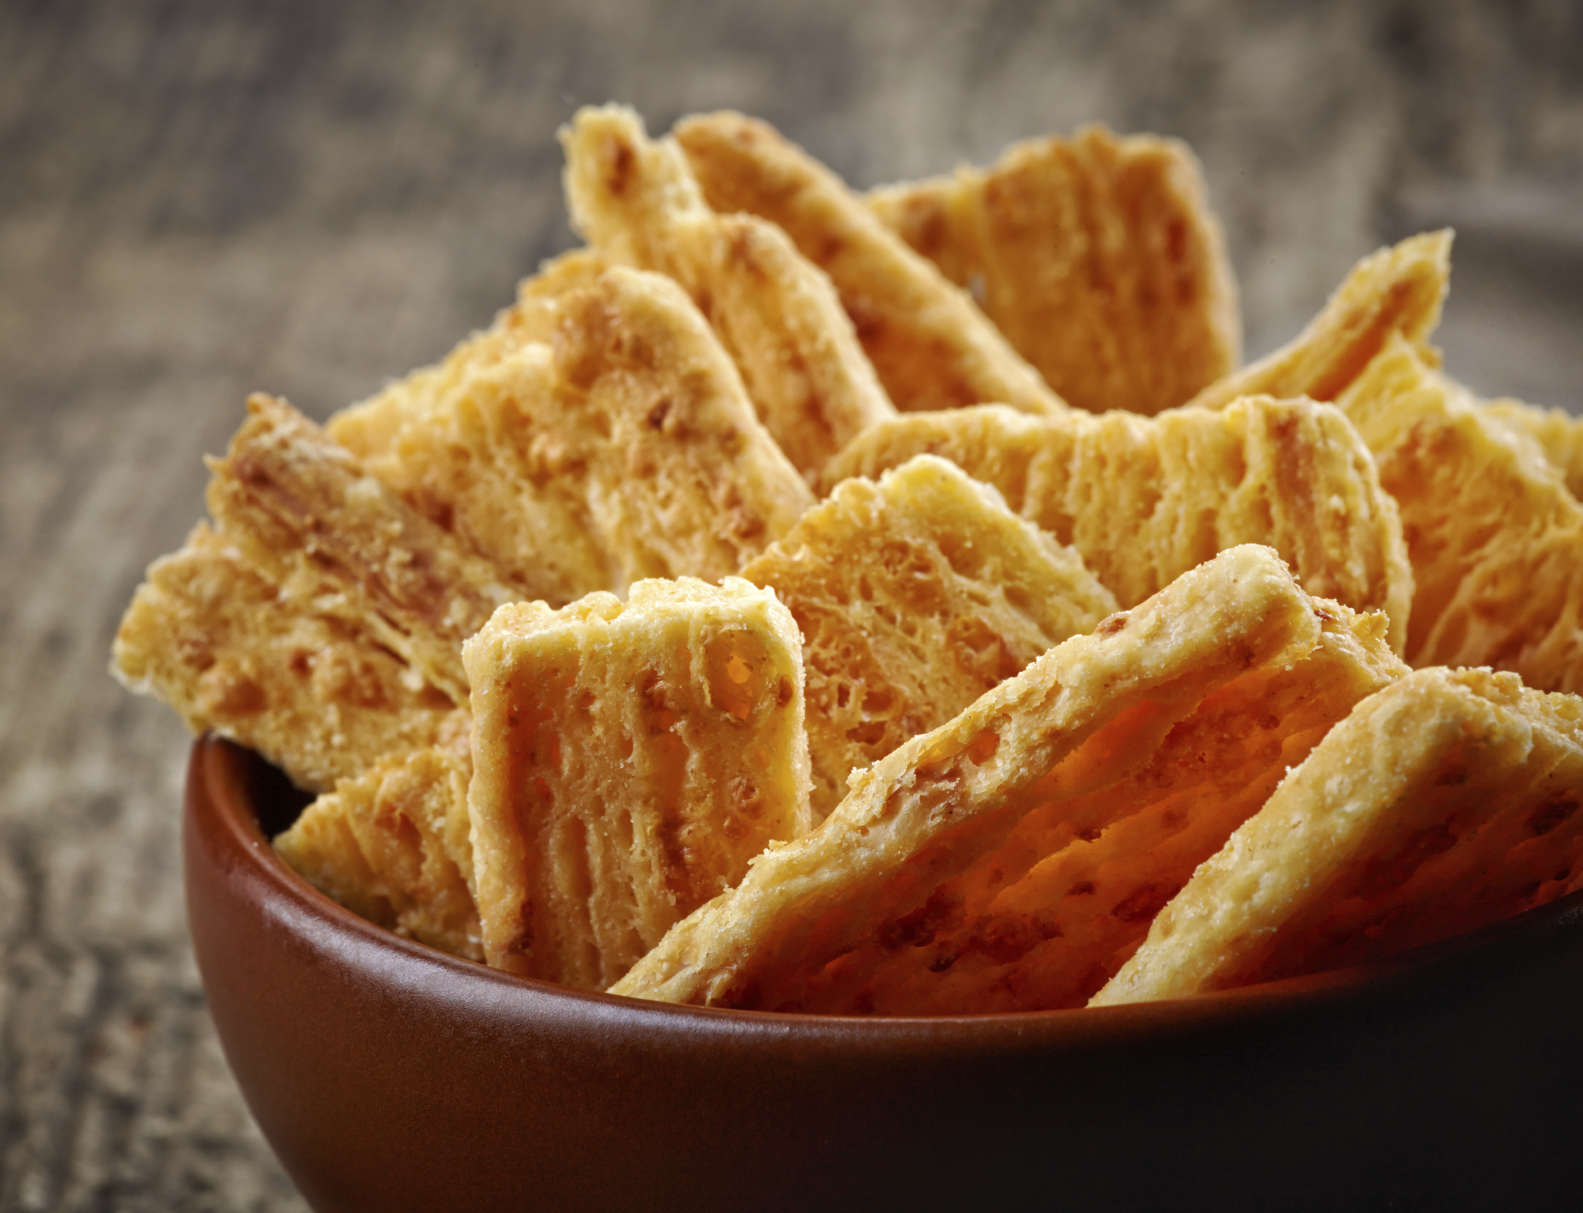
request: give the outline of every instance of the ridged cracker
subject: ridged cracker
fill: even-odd
[[[1241,329],[1234,278],[1219,224],[1209,210],[1197,160],[1182,142],[1145,135],[1118,138],[1102,127],[1089,126],[1070,139],[1052,137],[1015,144],[990,168],[959,167],[952,176],[874,190],[865,199],[875,214],[958,287],[966,288],[1011,344],[1069,404],[1096,412],[1117,408],[1148,414],[1179,404],[1235,369],[1240,359]]]
[[[1449,229],[1413,236],[1392,247],[1381,249],[1359,261],[1308,327],[1288,345],[1206,387],[1188,404],[1217,409],[1244,395],[1265,394],[1283,397],[1305,396],[1320,401],[1334,401],[1395,333],[1414,346],[1427,361],[1438,366],[1439,356],[1428,340],[1438,323],[1449,280],[1452,234]]]
[[[369,921],[417,941],[474,961],[483,961],[479,919],[471,888],[473,872],[466,795],[471,764],[465,756],[434,747],[388,756],[355,777],[343,780],[308,806],[291,828],[273,840],[275,849],[290,866],[322,892]]]
[[[1513,437],[1458,385],[1431,368],[1407,342],[1395,337],[1337,401],[1377,455],[1381,484],[1398,502],[1416,584],[1406,655],[1411,665],[1489,665],[1518,672],[1528,685],[1548,690],[1583,691],[1583,509],[1533,443]]]
[[[707,206],[682,154],[671,140],[649,141],[638,116],[625,106],[582,109],[560,135],[567,156],[566,191],[573,223],[611,259],[676,278],[700,307],[738,367],[761,420],[793,464],[812,480],[831,456],[863,428],[896,412],[862,350],[833,286],[775,226],[750,215],[718,215]]]
[[[1080,836],[1102,830],[1128,807],[1104,792],[1146,768],[1163,741],[1209,699],[1241,679],[1265,677],[1307,657],[1321,644],[1321,605],[1302,592],[1277,556],[1267,548],[1243,546],[1221,554],[1132,611],[1057,646],[939,729],[909,741],[859,777],[851,793],[813,834],[760,855],[739,886],[678,924],[611,992],[678,1002],[809,1010],[823,974],[880,965],[907,948],[922,973],[939,959],[928,947],[953,911],[948,890],[996,853],[1005,855],[1006,872],[1027,871]],[[864,988],[846,983],[829,1009],[865,1011]],[[1015,849],[1023,824],[1042,823],[1039,850]],[[1082,805],[1086,817],[1062,819],[1065,804]]]
[[[995,406],[904,416],[860,435],[832,464],[828,476],[875,475],[920,453],[938,454],[1000,490],[1011,509],[1077,549],[1087,566],[1125,607],[1132,606],[1224,548],[1243,543],[1268,543],[1292,564],[1308,590],[1361,611],[1384,609],[1391,618],[1391,641],[1399,652],[1406,639],[1412,577],[1394,501],[1381,489],[1373,458],[1344,416],[1333,406],[1250,397],[1221,410],[1177,409],[1149,419],[1119,412],[1096,416],[1074,410],[1054,418],[1031,418]]]
[[[367,462],[416,509],[514,575],[528,589],[519,596],[560,606],[594,590],[620,591],[641,577],[692,575],[713,579],[733,572],[791,526],[813,500],[811,491],[758,422],[735,368],[692,303],[674,281],[617,265],[557,297],[551,345],[531,343],[468,375],[429,408],[402,418]]]
[[[711,208],[720,212],[744,212],[765,218],[784,230],[804,256],[829,274],[870,360],[893,403],[904,411],[931,410],[996,401],[1037,415],[1059,411],[1066,406],[963,292],[889,230],[841,180],[766,124],[735,113],[724,112],[684,119],[673,131]]]
[[[1583,420],[1561,408],[1545,408],[1509,398],[1486,401],[1482,407],[1486,415],[1512,432],[1526,436],[1536,442],[1547,461],[1560,472],[1569,490],[1575,498],[1583,499]]]
[[[822,820],[846,793],[848,772],[868,765],[919,733],[933,730],[1056,643],[1091,628],[1116,609],[1115,598],[1085,569],[1079,556],[1008,510],[997,493],[942,459],[921,455],[873,482],[859,477],[843,482],[784,537],[741,571],[744,579],[775,589],[802,631],[815,818]]]
[[[1174,997],[1365,962],[1470,930],[1553,899],[1573,887],[1583,847],[1583,700],[1525,689],[1513,674],[1437,668],[1419,671],[1367,700],[1336,728],[1155,919],[1147,940],[1091,1005]]]
[[[464,649],[472,688],[474,772],[469,799],[484,950],[490,964],[516,973],[577,986],[605,986],[617,979],[676,921],[741,878],[750,859],[772,841],[792,837],[810,826],[800,643],[793,619],[772,593],[728,577],[719,588],[691,579],[637,582],[624,605],[611,594],[593,594],[557,612],[540,603],[505,606]]]
[[[442,743],[465,750],[469,725],[466,710],[428,683],[411,678],[410,667],[356,629],[294,601],[283,601],[276,587],[205,524],[197,526],[182,549],[153,563],[123,617],[114,643],[112,671],[131,688],[170,703],[194,735],[212,730],[262,754],[306,790],[324,790],[359,772],[384,754]]]
[[[219,532],[290,601],[337,619],[393,651],[424,680],[461,704],[469,692],[460,659],[460,644],[486,621],[496,606],[522,595],[523,587],[413,508],[365,470],[356,457],[283,401],[257,393],[248,402],[249,416],[234,437],[225,458],[210,461],[212,476],[206,499]]]

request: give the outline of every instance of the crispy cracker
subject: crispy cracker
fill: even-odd
[[[573,221],[589,240],[612,259],[674,277],[698,304],[738,367],[761,420],[794,465],[812,480],[833,454],[863,428],[895,413],[827,277],[801,255],[782,231],[751,215],[718,215],[706,205],[683,156],[672,141],[650,142],[637,115],[626,107],[583,108],[560,135],[567,157],[566,192]]]
[[[690,910],[734,884],[767,843],[806,831],[810,823],[800,643],[794,622],[772,593],[728,577],[719,588],[694,580],[636,582],[625,606],[611,594],[594,594],[557,612],[540,603],[505,606],[464,649],[473,692],[475,770],[469,793],[484,948],[490,964],[521,974],[585,987],[609,985]]]
[[[1407,341],[1394,337],[1338,401],[1376,455],[1382,487],[1397,500],[1416,583],[1406,655],[1412,665],[1489,665],[1518,672],[1528,685],[1548,690],[1583,690],[1583,561],[1583,509],[1532,443],[1514,439],[1466,391],[1427,364]]]
[[[694,576],[712,580],[733,572],[790,528],[813,501],[809,488],[758,420],[734,366],[685,292],[665,276],[614,266],[589,287],[567,298],[555,345],[556,403],[587,459],[585,493],[593,520],[624,578]]]
[[[1176,997],[1374,960],[1473,929],[1543,903],[1568,891],[1583,855],[1583,701],[1524,688],[1515,674],[1435,668],[1416,672],[1364,702],[1333,731],[1155,919],[1147,940],[1091,1005]]]
[[[1449,279],[1452,232],[1448,229],[1415,236],[1361,259],[1308,327],[1288,345],[1204,388],[1189,404],[1217,409],[1244,395],[1267,394],[1283,397],[1305,396],[1320,401],[1332,401],[1358,376],[1394,333],[1401,336],[1431,365],[1439,366],[1439,354],[1428,341],[1439,321]]]
[[[471,373],[426,408],[381,420],[394,422],[364,458],[364,466],[424,516],[510,574],[524,589],[521,598],[546,600],[557,607],[590,592],[625,585],[621,562],[600,533],[588,500],[591,437],[579,410],[567,407],[550,345],[530,343]]]
[[[1039,415],[1060,411],[1065,405],[966,295],[893,233],[835,175],[764,123],[731,112],[692,117],[677,124],[674,133],[710,206],[718,212],[746,212],[770,220],[786,232],[803,255],[830,275],[879,378],[896,407],[910,412],[996,402]]]
[[[153,563],[126,612],[115,639],[112,671],[132,689],[153,695],[172,705],[194,735],[212,730],[260,753],[281,768],[303,789],[323,790],[356,773],[386,753],[442,744],[466,749],[468,714],[439,690],[415,678],[406,663],[343,622],[311,612],[302,603],[282,601],[275,587],[208,527],[200,523],[182,549]]]
[[[995,406],[904,416],[866,432],[833,461],[827,476],[873,475],[921,453],[936,453],[997,488],[1013,510],[1077,549],[1088,567],[1125,607],[1138,603],[1219,550],[1243,543],[1268,543],[1293,565],[1308,590],[1361,611],[1383,609],[1390,615],[1392,645],[1405,643],[1412,579],[1395,504],[1381,488],[1372,456],[1337,408],[1308,402],[1249,398],[1218,411],[1179,408],[1148,419],[1120,412],[1099,416],[1073,411],[1055,418],[1031,418]]]
[[[423,679],[460,703],[468,693],[459,647],[501,603],[522,596],[524,588],[412,508],[364,469],[356,457],[283,401],[257,393],[248,402],[249,415],[222,459],[212,460],[207,501],[219,532],[276,586],[284,599],[340,620],[398,655]]]
[[[1525,436],[1537,443],[1545,459],[1561,473],[1569,491],[1576,498],[1583,499],[1583,420],[1560,408],[1544,408],[1508,398],[1485,401],[1483,412],[1511,432]]]
[[[560,313],[560,297],[593,281],[608,265],[599,253],[583,249],[569,252],[542,264],[539,273],[519,283],[517,302],[499,313],[491,327],[462,340],[439,364],[417,370],[363,402],[338,412],[326,422],[326,433],[365,460],[371,473],[386,480],[387,465],[379,458],[390,448],[398,431],[411,420],[422,415],[462,387],[465,382],[528,345],[551,342]]]
[[[908,742],[856,778],[851,793],[813,834],[760,855],[739,886],[676,926],[611,992],[670,1001],[767,1009],[882,1010],[861,978],[881,971],[905,948],[919,980],[938,962],[946,974],[955,966],[929,948],[939,931],[979,908],[951,900],[968,873],[983,872],[987,887],[1013,880],[1082,836],[1094,836],[1135,805],[1105,793],[1136,775],[1204,702],[1243,678],[1265,678],[1312,654],[1322,644],[1322,607],[1303,593],[1273,551],[1252,545],[1233,549],[1181,577],[1146,603],[1054,648],[943,727]],[[826,976],[841,973],[828,1002],[811,1003]],[[1374,625],[1376,661],[1390,663]],[[1036,822],[1036,847],[1016,845]],[[1214,780],[1215,770],[1207,766],[1186,776]],[[1063,816],[1067,804],[1081,807],[1081,816]],[[1279,762],[1279,738],[1268,760]]]
[[[467,758],[435,747],[385,758],[354,778],[344,780],[309,805],[291,828],[274,840],[274,848],[291,867],[322,892],[370,922],[466,959],[483,961],[478,914],[471,891],[472,864],[466,796],[470,766]]]
[[[877,216],[959,287],[966,288],[1012,345],[1068,403],[1095,412],[1116,408],[1147,414],[1177,405],[1236,368],[1240,359],[1241,326],[1235,283],[1219,224],[1209,211],[1198,161],[1183,142],[1146,135],[1118,138],[1100,126],[1089,126],[1070,139],[1048,138],[1015,144],[989,169],[961,167],[951,176],[872,191],[865,200]]]
[[[620,591],[641,577],[693,575],[713,579],[731,573],[792,526],[814,497],[755,416],[737,372],[697,310],[675,283],[661,276],[618,266],[557,297],[553,345],[529,344],[468,377],[436,405],[401,420],[367,464],[408,503],[528,587],[519,597],[542,599],[557,607],[596,590]]]
[[[1077,554],[1007,510],[999,494],[939,458],[920,456],[881,477],[878,483],[859,478],[844,481],[783,538],[741,571],[745,579],[776,590],[802,632],[815,817],[821,821],[846,793],[848,772],[881,758],[911,737],[936,728],[1053,645],[1093,626],[1117,608],[1114,597],[1086,570]]]

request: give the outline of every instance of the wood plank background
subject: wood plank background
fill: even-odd
[[[1453,221],[1461,232],[1443,342],[1451,368],[1481,389],[1583,408],[1583,6],[1572,0],[1261,4],[1245,0],[1129,0],[1108,5],[977,0],[824,0],[795,4],[601,0],[208,4],[192,0],[0,1],[0,1209],[285,1210],[303,1207],[249,1120],[214,1041],[185,933],[178,868],[177,813],[188,739],[168,711],[124,693],[104,672],[113,628],[147,562],[176,546],[202,513],[203,453],[221,451],[252,388],[282,393],[319,418],[436,355],[510,299],[514,280],[573,241],[562,208],[555,129],[583,102],[631,101],[658,131],[686,111],[730,105],[766,116],[861,187],[992,158],[1010,139],[1098,122],[1183,136],[1197,148],[1241,278],[1249,352],[1258,354],[1297,330],[1357,256],[1415,228]]]

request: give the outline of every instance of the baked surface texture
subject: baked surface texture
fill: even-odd
[[[322,791],[359,772],[386,753],[440,744],[465,752],[469,726],[466,710],[429,683],[411,678],[410,666],[345,622],[283,599],[275,586],[205,524],[198,525],[182,549],[153,563],[125,612],[114,642],[112,669],[127,686],[170,703],[195,736],[210,730],[257,751],[281,768],[304,790]]]
[[[417,511],[529,587],[514,597],[560,606],[597,589],[621,592],[636,578],[693,575],[712,580],[731,573],[792,525],[814,499],[806,484],[757,419],[735,367],[686,293],[663,276],[617,265],[556,293],[550,344],[531,342],[468,374],[424,409],[394,413],[365,466]]]
[[[1416,583],[1406,655],[1412,665],[1489,666],[1516,671],[1527,685],[1553,691],[1583,691],[1583,563],[1583,508],[1567,489],[1561,474],[1525,436],[1511,434],[1461,387],[1426,363],[1413,346],[1394,337],[1337,402],[1375,453],[1382,485],[1397,501]]]
[[[671,1001],[752,1008],[861,1013],[982,1009],[982,994],[999,1010],[1079,1003],[1103,982],[1092,975],[1126,945],[1105,932],[1072,943],[1067,955],[1082,952],[1075,984],[1041,983],[1040,970],[1060,968],[1065,924],[1050,919],[1048,901],[997,916],[996,904],[1015,903],[1021,883],[1128,823],[1140,811],[1157,813],[1166,833],[1194,833],[1196,806],[1218,814],[1247,785],[1273,784],[1283,770],[1288,739],[1300,753],[1365,694],[1405,671],[1384,644],[1380,617],[1363,619],[1304,593],[1272,550],[1248,545],[1221,554],[1137,608],[1057,646],[939,729],[911,740],[859,776],[850,794],[814,833],[760,855],[740,885],[679,924],[612,992]],[[1139,884],[1106,884],[1109,916],[1141,938],[1149,916],[1189,876],[1188,866],[1165,876],[1149,870]],[[1255,708],[1283,676],[1297,703],[1287,736],[1278,718]],[[1315,658],[1339,661],[1337,678],[1302,679],[1289,669]],[[1184,803],[1168,806],[1173,791],[1209,788],[1217,778],[1234,784]],[[1214,713],[1260,686],[1231,714],[1241,726],[1228,733]],[[1090,921],[1086,889],[1070,888],[1067,902]],[[1220,761],[1246,743],[1246,764],[1228,769]]]
[[[736,113],[725,112],[686,118],[673,131],[710,207],[722,213],[744,212],[765,218],[784,230],[803,255],[829,275],[882,384],[896,407],[904,411],[933,410],[995,401],[1038,415],[1061,410],[1065,405],[965,293],[885,226],[837,176],[767,124]]]
[[[307,807],[291,828],[272,841],[284,861],[319,890],[367,920],[412,939],[473,961],[484,960],[478,914],[470,888],[473,870],[466,795],[471,764],[466,755],[432,747],[385,757],[355,777],[342,781]]]
[[[1242,332],[1235,283],[1219,223],[1208,209],[1200,168],[1190,149],[1178,141],[1143,135],[1120,138],[1095,125],[1069,139],[1053,137],[1014,144],[990,168],[959,167],[953,175],[874,190],[865,199],[876,215],[959,288],[966,289],[1006,338],[1066,402],[1097,413],[1116,408],[1147,414],[1180,404],[1238,367]]]
[[[572,220],[586,238],[612,260],[668,275],[680,283],[701,310],[737,366],[760,418],[793,465],[813,480],[831,456],[862,429],[895,413],[827,276],[805,258],[782,230],[750,214],[717,214],[708,205],[674,140],[649,141],[637,113],[624,106],[582,109],[560,135],[566,155],[565,189]]]
[[[1449,282],[1452,233],[1446,230],[1418,234],[1361,259],[1303,332],[1287,345],[1207,386],[1188,404],[1217,409],[1244,395],[1305,396],[1321,401],[1333,401],[1396,333],[1413,346],[1428,363],[1438,366],[1441,359],[1428,340],[1439,322]]]
[[[1337,408],[1308,401],[1253,397],[1219,410],[1177,409],[1149,419],[1119,412],[1097,416],[1074,410],[1055,418],[1034,418],[991,406],[901,417],[864,433],[833,462],[830,476],[873,475],[924,452],[942,456],[999,490],[1012,510],[1073,547],[1124,608],[1135,605],[1223,549],[1243,543],[1269,544],[1290,563],[1308,590],[1361,611],[1385,609],[1391,618],[1391,640],[1399,652],[1406,640],[1412,578],[1395,503],[1382,489],[1372,455]]]
[[[1381,959],[1409,948],[1465,932],[1552,900],[1576,886],[1583,833],[1583,709],[1576,697],[1532,691],[1511,673],[1436,668],[1416,672],[1366,700],[1325,739],[1154,920],[1147,941],[1092,1002],[1096,1005],[1174,997]]]
[[[626,602],[598,592],[556,612],[537,602],[504,606],[464,650],[472,688],[474,771],[468,794],[484,952],[490,964],[521,975],[585,987],[607,987],[692,909],[736,883],[767,844],[805,832],[810,825],[801,648],[795,623],[773,594],[731,577],[717,587],[688,578],[636,582]]]
[[[909,738],[937,727],[1056,643],[1091,629],[1116,608],[1115,597],[1089,573],[1076,553],[1008,510],[996,492],[938,457],[919,456],[874,481],[858,478],[844,481],[785,536],[742,570],[743,578],[776,591],[803,635],[813,814],[821,821],[846,793],[848,773],[881,758]]]

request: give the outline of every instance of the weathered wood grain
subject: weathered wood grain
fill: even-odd
[[[210,5],[191,0],[13,0],[0,6],[0,1209],[285,1210],[303,1207],[245,1113],[210,1029],[182,918],[177,825],[187,740],[169,712],[126,694],[104,673],[114,625],[149,559],[175,547],[201,512],[202,453],[222,450],[253,388],[281,393],[318,418],[443,350],[509,300],[514,279],[572,241],[563,216],[554,130],[581,102],[631,101],[658,131],[686,111],[729,104],[766,116],[862,187],[990,158],[1010,139],[1095,121],[1186,136],[1198,149],[1242,279],[1251,353],[1295,332],[1356,257],[1407,226],[1456,217],[1467,230],[1447,324],[1452,366],[1479,387],[1577,407],[1583,397],[1570,346],[1583,318],[1583,235],[1572,220],[1583,175],[1583,14],[1569,1],[1276,5],[1158,0],[1116,6],[891,0],[737,4],[592,1]]]

